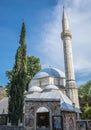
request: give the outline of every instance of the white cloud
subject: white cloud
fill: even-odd
[[[41,43],[39,47],[39,48],[43,48],[41,50],[39,49],[41,51],[41,55],[44,55],[45,57],[44,59],[42,58],[43,59],[45,64],[47,63],[47,64],[60,68],[64,69],[63,68],[63,51],[62,44],[63,46],[61,39],[61,16],[62,14],[58,12],[62,11],[60,10],[61,8],[58,4],[57,6],[53,8],[53,12],[51,12],[50,17],[48,15],[48,18],[50,18],[50,21],[45,23],[43,26],[42,35],[41,33],[42,39]],[[43,66],[45,66],[44,64]]]
[[[83,70],[91,72],[91,56],[90,52],[91,44],[91,7],[91,0],[75,0],[70,2],[70,0],[64,0],[64,3],[63,3],[66,9],[67,15],[68,13],[68,18],[70,22],[70,29],[73,35],[72,43],[73,51],[74,63],[75,71],[79,71],[79,72]],[[46,22],[43,26],[42,35],[41,34],[42,40],[40,46],[40,48],[43,48],[40,51],[41,55],[45,57],[43,58],[42,59],[42,63],[44,67],[45,65],[43,64],[51,65],[57,67],[61,69],[62,68],[63,70],[64,66],[63,49],[63,44],[60,37],[62,29],[62,22],[61,24],[62,16],[62,2],[63,1],[59,0],[57,5],[53,8],[51,12],[48,16],[48,20],[50,17],[50,21]]]

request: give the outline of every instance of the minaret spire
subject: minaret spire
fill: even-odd
[[[64,6],[63,5],[63,10],[62,23],[62,27],[63,31],[69,30],[69,24],[66,12],[65,11]]]
[[[79,107],[78,94],[78,90],[77,92],[76,86],[74,72],[73,58],[72,51],[71,41],[72,35],[70,31],[68,18],[66,12],[64,8],[63,9],[62,24],[62,29],[61,38],[63,41],[64,57],[65,70],[66,80],[66,86],[67,94],[76,105],[76,107]]]

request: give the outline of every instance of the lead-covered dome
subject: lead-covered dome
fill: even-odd
[[[39,87],[37,86],[33,86],[29,88],[29,92],[41,92],[43,90]]]
[[[48,90],[46,91],[51,90],[59,90],[59,88],[57,86],[53,85],[47,85],[44,89],[44,91]]]
[[[58,78],[62,77],[66,77],[65,76],[64,72],[63,72],[60,70],[56,68],[52,67],[47,67],[49,68],[45,68],[41,70],[37,73],[35,75],[33,78],[34,79],[41,78],[49,76],[58,77]]]

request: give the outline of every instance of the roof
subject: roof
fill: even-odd
[[[53,85],[50,85],[46,86],[44,90],[39,92],[40,89],[41,91],[41,88],[36,86],[30,88],[31,90],[35,90],[31,92],[33,93],[28,93],[26,96],[26,100],[30,100],[37,101],[37,100],[41,102],[42,101],[47,101],[45,100],[52,101],[60,101],[60,106],[61,110],[66,111],[73,111],[78,113],[82,113],[81,112],[79,108],[75,108],[73,105],[73,103],[69,98],[69,97],[61,92],[57,86]],[[1,100],[0,101],[0,114],[8,114],[8,97],[6,97]],[[44,111],[44,108],[40,108],[42,109],[38,111],[40,112],[41,111]],[[36,87],[38,90],[39,91],[35,91]]]
[[[45,68],[41,70],[37,73],[35,75],[33,78],[33,79],[42,78],[50,76],[57,77],[59,78],[62,77],[64,78],[65,76],[64,72],[63,72],[60,70],[56,68],[52,67],[47,67],[49,68]]]
[[[8,97],[6,97],[0,100],[0,114],[7,114],[8,112]]]
[[[31,99],[35,99],[35,101],[38,99],[59,99],[60,101],[60,107],[62,110],[69,111],[74,111],[80,113],[80,110],[75,108],[74,110],[73,102],[69,99],[70,98],[66,96],[68,95],[63,94],[59,89],[59,87],[58,89],[56,85],[54,90],[54,85],[47,85],[49,86],[46,86],[44,90],[40,93],[35,93],[37,92],[26,95],[26,98]],[[47,88],[51,88],[52,89],[45,89]],[[52,87],[53,86],[53,90]]]
[[[9,98],[7,97],[6,97],[0,100],[0,115],[4,115],[8,114],[8,102]],[[24,113],[24,109],[23,107],[23,111]]]

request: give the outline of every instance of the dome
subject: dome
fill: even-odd
[[[47,90],[59,90],[57,86],[53,85],[49,85],[45,87],[44,90],[44,91]]]
[[[41,92],[43,90],[39,87],[37,86],[33,86],[29,88],[29,92]]]
[[[49,76],[58,77],[58,78],[63,77],[65,77],[64,71],[63,73],[62,71],[58,69],[53,67],[48,67],[50,68],[45,68],[41,70],[37,73],[35,75],[33,78],[34,79],[41,78]]]

